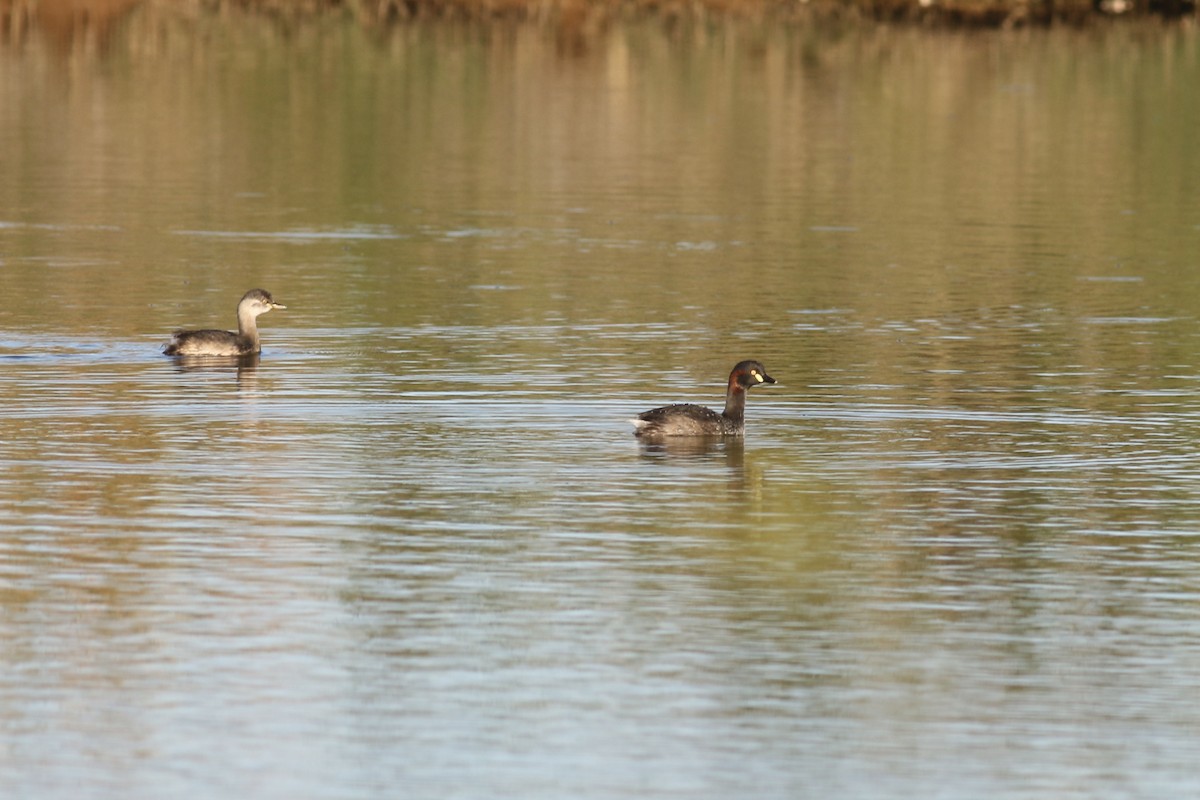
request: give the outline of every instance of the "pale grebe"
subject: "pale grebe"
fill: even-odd
[[[260,353],[261,349],[256,317],[273,309],[286,309],[284,305],[275,302],[269,293],[260,289],[252,289],[243,296],[237,305],[238,333],[213,329],[176,331],[163,353],[170,356],[242,356]]]
[[[729,376],[725,407],[722,413],[718,413],[706,407],[692,404],[678,404],[657,408],[640,414],[632,421],[635,426],[635,436],[649,438],[676,436],[740,436],[744,434],[744,414],[747,389],[760,384],[775,384],[775,380],[768,375],[760,362],[749,360],[738,363]]]

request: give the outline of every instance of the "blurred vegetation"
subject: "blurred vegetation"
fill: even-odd
[[[656,18],[669,27],[708,24],[732,19],[777,23],[816,21],[908,23],[926,26],[991,28],[1057,24],[1080,25],[1111,17],[1156,15],[1169,19],[1194,20],[1197,0],[0,0],[0,37],[11,43],[36,27],[54,38],[70,40],[83,28],[103,40],[106,30],[135,8],[147,6],[164,15],[186,17],[245,14],[260,15],[289,25],[330,15],[351,16],[365,26],[392,26],[414,21],[443,20],[480,23],[506,21],[534,24],[552,30],[560,39],[583,41],[618,22]]]

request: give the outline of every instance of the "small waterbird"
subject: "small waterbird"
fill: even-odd
[[[252,289],[243,296],[237,305],[238,330],[236,334],[230,331],[211,329],[176,331],[163,352],[169,356],[243,356],[257,354],[261,351],[260,339],[256,322],[257,317],[273,309],[286,309],[284,305],[275,302],[269,293],[261,289]]]
[[[703,406],[691,404],[675,404],[654,409],[640,414],[632,421],[635,427],[635,437],[654,438],[676,436],[740,436],[744,434],[744,415],[747,389],[762,384],[775,384],[776,380],[769,376],[760,361],[746,360],[737,364],[730,373],[724,410],[720,413]]]

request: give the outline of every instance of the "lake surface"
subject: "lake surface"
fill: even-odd
[[[1200,794],[1200,269],[1200,47],[1194,30],[1156,26],[960,35],[893,29],[626,26],[572,48],[537,28],[421,26],[382,32],[334,19],[286,24],[232,13],[188,16],[151,3],[104,27],[10,35],[0,49],[0,779],[5,798],[1165,798]],[[667,401],[720,404],[726,374],[740,358],[760,358],[780,385],[751,392],[745,442],[650,446],[633,439],[629,417]],[[289,307],[260,318],[265,350],[256,364],[179,363],[158,352],[175,327],[232,327],[237,297],[257,285]]]

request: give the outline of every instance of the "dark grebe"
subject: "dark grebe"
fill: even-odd
[[[776,384],[775,380],[768,375],[760,362],[749,360],[736,364],[729,377],[725,407],[721,414],[706,407],[692,404],[676,404],[654,409],[641,414],[633,421],[636,436],[647,438],[675,436],[740,436],[744,434],[744,414],[747,389],[760,384]]]
[[[256,320],[258,316],[273,309],[286,309],[284,305],[274,302],[270,294],[262,289],[253,289],[246,293],[239,302],[237,308],[238,330],[236,334],[228,331],[211,329],[176,331],[163,353],[170,356],[242,356],[260,353],[261,348]]]

